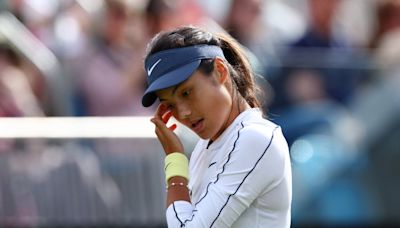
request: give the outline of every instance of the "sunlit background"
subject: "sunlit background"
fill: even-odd
[[[400,226],[400,0],[104,0],[0,0],[0,118],[0,133],[0,227],[166,227],[165,214],[165,190],[163,169],[163,151],[153,132],[153,127],[148,120],[157,106],[146,109],[141,106],[141,96],[146,86],[143,62],[147,42],[157,32],[182,25],[195,25],[217,32],[228,32],[245,47],[252,64],[258,84],[262,91],[263,108],[271,120],[281,125],[290,147],[293,175],[292,227],[331,227]],[[197,138],[181,126],[176,130],[183,139],[188,155]]]

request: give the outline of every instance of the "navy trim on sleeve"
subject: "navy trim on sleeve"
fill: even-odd
[[[181,227],[184,227],[184,223],[182,222],[178,216],[175,206],[174,202],[171,204],[173,205],[173,209],[175,213],[175,215],[178,220],[181,224]]]

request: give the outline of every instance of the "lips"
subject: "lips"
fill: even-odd
[[[204,127],[204,119],[199,119],[199,120],[192,122],[191,123],[191,129],[196,132],[200,132]]]

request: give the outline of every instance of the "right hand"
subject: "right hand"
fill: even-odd
[[[156,134],[159,140],[163,147],[166,154],[167,155],[174,152],[179,152],[183,153],[184,151],[183,145],[178,137],[173,131],[174,131],[178,125],[174,124],[168,128],[166,124],[172,116],[172,111],[168,109],[168,107],[164,104],[160,104],[158,107],[154,116],[151,120],[155,125],[156,126],[155,131]]]

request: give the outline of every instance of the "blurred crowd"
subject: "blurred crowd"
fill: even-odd
[[[257,81],[262,91],[263,108],[271,119],[282,125],[290,144],[303,135],[330,124],[331,115],[341,110],[347,111],[364,90],[386,79],[387,69],[395,69],[399,62],[400,50],[400,0],[330,0],[326,1],[318,0],[281,1],[275,0],[229,0],[219,1],[173,0],[61,0],[53,1],[31,0],[8,0],[1,3],[0,40],[0,116],[125,116],[152,115],[156,105],[149,109],[144,109],[139,101],[146,86],[143,59],[149,38],[161,31],[183,25],[196,25],[215,32],[228,32],[245,47],[253,65]]]
[[[260,85],[265,92],[265,109],[273,113],[297,115],[290,109],[299,105],[331,102],[331,105],[345,105],[361,87],[372,80],[375,74],[371,74],[371,69],[396,65],[399,49],[400,5],[398,0],[351,1],[331,0],[327,1],[313,0],[291,1],[261,0],[198,1],[190,0],[106,0],[99,1],[75,0],[42,1],[38,0],[7,0],[1,4],[3,34],[7,34],[7,28],[21,24],[12,36],[2,35],[0,58],[1,88],[0,110],[1,116],[115,116],[150,115],[154,109],[143,109],[140,104],[141,95],[146,85],[143,67],[143,58],[147,42],[156,32],[183,25],[197,25],[217,32],[227,31],[247,48],[260,78]],[[55,62],[44,58],[45,65],[55,65],[58,71],[46,72],[36,65],[34,59],[44,57],[40,55],[27,55],[23,48],[36,40],[43,44],[40,48],[47,49],[55,56]],[[50,89],[57,80],[63,84],[64,93]],[[60,107],[51,103],[64,101],[63,110],[54,110]],[[26,39],[14,40],[14,36],[26,36]],[[64,96],[60,99],[51,99],[55,96]]]
[[[328,179],[325,173],[335,173],[339,164],[351,162],[348,158],[366,151],[373,154],[378,145],[387,143],[382,139],[385,132],[396,131],[392,126],[399,122],[400,48],[400,0],[220,0],[6,0],[0,2],[0,117],[57,116],[135,116],[152,115],[157,105],[144,109],[141,104],[141,97],[147,83],[143,65],[147,42],[158,32],[183,25],[196,25],[215,32],[227,32],[239,41],[246,50],[254,69],[256,80],[262,92],[263,108],[270,119],[281,125],[291,147],[291,154],[294,165],[294,188],[303,195],[302,199],[294,199],[294,203],[303,202],[312,195],[311,188],[317,189],[322,186],[322,180]],[[324,165],[314,166],[309,162],[313,159]],[[399,152],[398,144],[387,150]],[[329,157],[320,153],[327,152]]]

